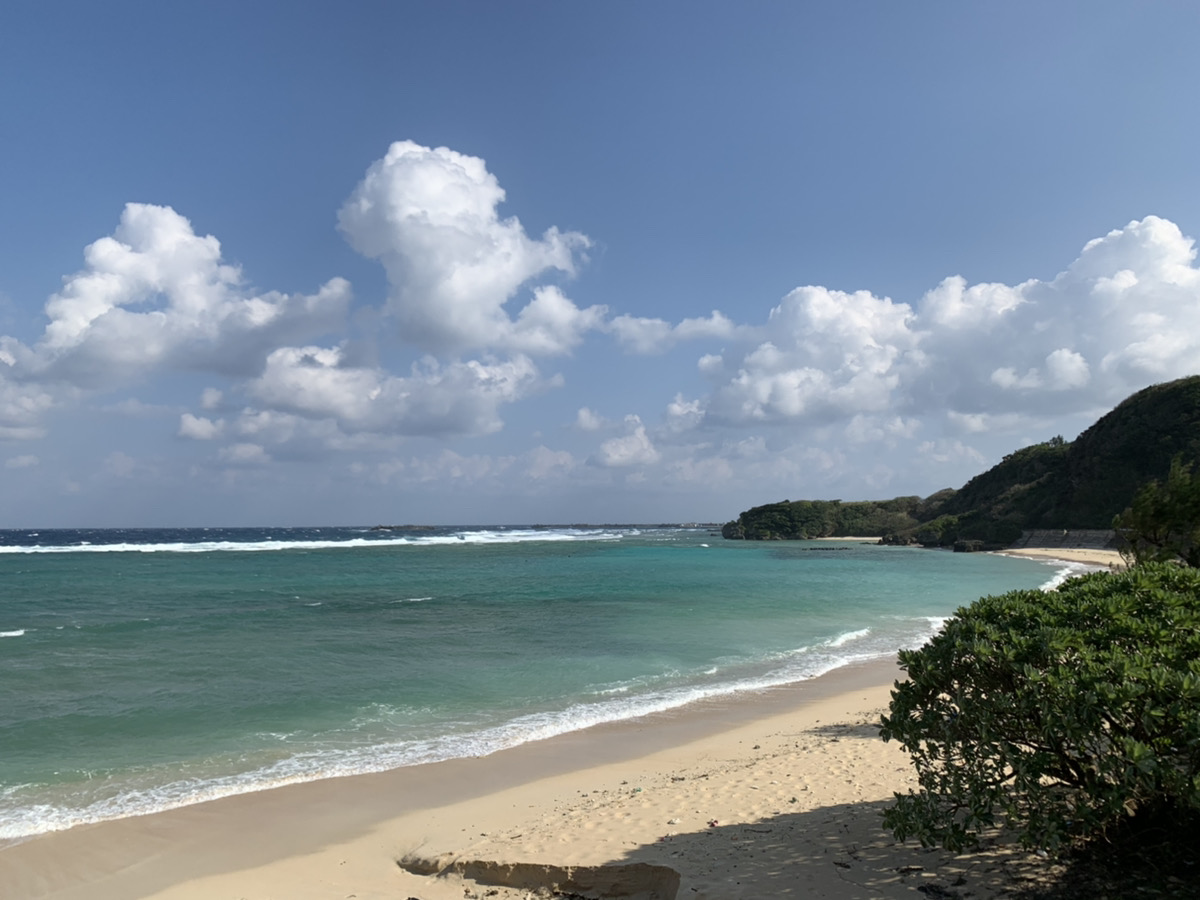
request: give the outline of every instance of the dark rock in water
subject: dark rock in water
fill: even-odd
[[[745,535],[744,528],[740,520],[733,520],[722,526],[721,532],[721,536],[726,539],[735,539],[740,540],[745,539]]]
[[[985,549],[984,541],[979,540],[959,540],[954,543],[953,548],[954,552],[979,552]]]

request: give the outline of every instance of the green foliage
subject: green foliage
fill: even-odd
[[[911,513],[921,504],[920,498],[913,496],[884,501],[843,503],[839,500],[825,501],[787,501],[756,507],[742,513],[738,519],[725,525],[721,531],[726,538],[758,540],[790,540],[834,536],[879,536],[900,530],[913,528],[918,522]]]
[[[950,488],[945,488],[934,493],[922,500],[912,513],[919,522],[927,522],[943,515],[944,508],[957,494],[957,490]]]
[[[974,843],[981,830],[1003,824],[1013,829],[1025,845],[1056,851],[1074,839],[1094,835],[1133,816],[1200,811],[1200,570],[1152,563],[1118,574],[1096,573],[1069,580],[1055,592],[1019,591],[982,599],[958,611],[939,635],[918,651],[901,651],[900,660],[909,680],[897,683],[880,731],[885,740],[898,740],[912,757],[918,773],[920,792],[898,795],[883,820],[900,840],[916,837],[925,845],[960,850]]]
[[[1113,527],[1126,544],[1123,554],[1128,560],[1139,564],[1152,561],[1179,562],[1192,567],[1200,567],[1200,476],[1193,476],[1191,464],[1185,464],[1178,455],[1173,461],[1165,483],[1154,481],[1144,486],[1135,497],[1131,506],[1113,520]]]
[[[1052,486],[1053,506],[1036,528],[1109,527],[1113,517],[1129,506],[1134,495],[1147,481],[1166,478],[1173,459],[1180,455],[1185,463],[1200,460],[1200,375],[1145,388],[1131,396],[1073,440],[1063,477]]]
[[[949,515],[944,515],[922,524],[917,528],[914,534],[916,540],[923,545],[930,547],[939,547],[952,546],[959,538],[959,521],[957,516]]]
[[[1130,504],[1139,488],[1150,480],[1165,478],[1175,456],[1189,464],[1200,460],[1200,375],[1150,387],[1134,394],[1069,443],[1060,436],[1015,451],[956,491],[946,488],[921,501],[910,496],[874,502],[798,501],[753,508],[725,527],[726,536],[775,539],[826,536],[888,536],[891,542],[949,546],[957,540],[981,541],[985,549],[997,549],[1013,543],[1025,529],[1108,529],[1116,515]]]
[[[973,511],[959,519],[958,540],[977,540],[989,547],[1005,547],[1014,542],[1021,536],[1022,530],[1019,518],[1013,517],[997,517],[978,511]]]
[[[941,513],[961,516],[974,513],[993,519],[1010,519],[1034,525],[1053,504],[1053,486],[1066,469],[1071,446],[1059,436],[1046,442],[1024,447],[1004,457],[1000,463],[972,479],[942,506]]]

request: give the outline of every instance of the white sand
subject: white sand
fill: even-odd
[[[1077,548],[1078,549],[1056,548],[1023,548],[1019,549],[996,551],[1005,555],[1037,559],[1061,560],[1105,567],[1116,570],[1122,569],[1126,566],[1124,560],[1119,552],[1114,550]]]
[[[844,670],[795,687],[555,738],[486,757],[301,785],[48,835],[0,851],[0,897],[69,900],[328,900],[332,898],[449,900],[532,897],[531,889],[496,885],[497,869],[439,876],[411,874],[396,864],[402,858],[542,864],[560,867],[649,863],[679,873],[678,898],[755,898],[785,896],[848,898],[922,897],[915,889],[930,884],[987,899],[1014,887],[1014,880],[1044,876],[1051,864],[1011,849],[957,858],[893,841],[878,819],[893,792],[914,786],[914,773],[901,749],[878,739],[876,724],[898,671],[890,661]],[[515,879],[536,871],[529,867],[506,872]],[[542,880],[562,881],[563,871],[552,869]]]

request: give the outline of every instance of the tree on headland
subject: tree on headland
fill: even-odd
[[[1131,563],[1158,562],[1178,562],[1193,567],[1200,567],[1200,476],[1193,476],[1191,463],[1185,464],[1180,456],[1175,456],[1165,482],[1153,481],[1144,486],[1135,496],[1130,507],[1114,518],[1113,528],[1126,544],[1121,554]]]

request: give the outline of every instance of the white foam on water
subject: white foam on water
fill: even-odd
[[[834,647],[840,647],[852,641],[865,637],[871,633],[870,627],[858,630],[844,633],[834,638],[827,642],[827,646]]]
[[[456,531],[448,534],[379,538],[351,538],[343,540],[313,540],[209,541],[190,542],[93,544],[87,541],[69,545],[48,545],[0,546],[0,554],[54,554],[87,552],[98,553],[165,553],[258,552],[293,550],[353,549],[415,546],[508,544],[526,542],[608,541],[636,535],[636,531],[622,532],[576,529],[552,530],[506,530]]]
[[[26,631],[25,629],[18,629],[10,631],[4,631],[0,632],[0,637],[19,637],[25,635]]]
[[[1068,580],[1079,575],[1097,571],[1107,571],[1106,567],[1086,564],[1077,562],[1062,560],[1046,560],[1046,564],[1058,567],[1054,575],[1046,582],[1039,586],[1040,590],[1047,591],[1055,590]]]
[[[951,617],[928,616],[923,619],[930,624],[930,628],[928,636],[930,639],[941,632]]]
[[[633,697],[623,697],[573,705],[563,710],[529,714],[497,726],[420,740],[388,742],[372,746],[306,750],[248,772],[207,779],[182,779],[159,785],[139,787],[75,808],[45,804],[23,806],[0,816],[0,840],[13,840],[101,821],[150,814],[234,795],[260,791],[297,783],[376,772],[456,758],[487,756],[508,748],[599,725],[669,711],[696,702],[744,692],[753,692],[814,677],[846,664],[870,658],[867,654],[839,658],[822,656],[793,668],[721,684],[682,686]]]
[[[527,714],[494,726],[472,729],[465,723],[443,723],[443,727],[467,729],[419,740],[400,740],[347,746],[345,733],[336,739],[308,740],[306,748],[249,771],[208,778],[185,778],[154,785],[124,789],[117,795],[69,806],[42,803],[23,804],[0,814],[0,839],[13,840],[88,823],[153,813],[228,796],[321,779],[376,772],[456,758],[487,756],[500,750],[605,723],[621,721],[673,710],[693,703],[805,681],[850,664],[890,657],[901,647],[919,646],[946,621],[938,617],[898,618],[895,629],[863,629],[844,633],[827,641],[732,666],[710,666],[695,673],[664,672],[659,676],[603,685],[592,691],[593,701],[575,703],[563,709]],[[405,711],[382,706],[361,715],[351,727],[403,718]],[[664,682],[683,679],[684,683],[664,686]],[[16,801],[11,788],[5,800]]]

